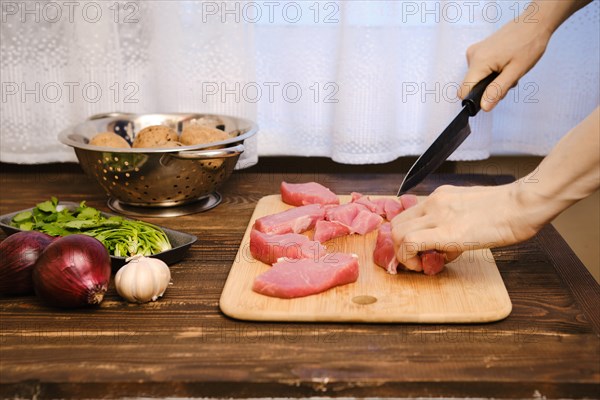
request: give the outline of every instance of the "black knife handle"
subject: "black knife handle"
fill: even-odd
[[[477,83],[465,98],[462,102],[463,107],[467,107],[470,116],[473,117],[480,111],[481,107],[481,100],[483,96],[484,92],[487,87],[500,73],[495,72],[491,72],[488,76]]]

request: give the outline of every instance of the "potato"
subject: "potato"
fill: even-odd
[[[159,125],[155,125],[153,126],[149,126],[143,129],[136,134],[134,139],[133,146],[135,148],[154,148],[175,147],[178,145],[172,142],[178,142],[178,137],[177,132],[167,126]]]
[[[103,133],[96,134],[89,142],[90,145],[105,147],[120,148],[129,148],[131,147],[127,141],[122,137],[112,132],[101,132]]]
[[[180,137],[180,142],[184,145],[193,145],[209,143],[229,139],[229,135],[225,132],[218,129],[197,125],[188,125],[183,128],[183,131]]]
[[[183,146],[183,144],[178,141],[169,141],[164,145],[160,147],[168,148],[179,147]]]

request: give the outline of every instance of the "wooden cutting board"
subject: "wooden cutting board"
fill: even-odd
[[[513,307],[490,250],[475,250],[467,252],[446,267],[440,274],[433,276],[405,271],[392,276],[373,262],[373,252],[377,235],[376,231],[363,236],[353,235],[335,239],[325,243],[329,251],[353,252],[359,256],[359,278],[355,283],[334,288],[320,294],[294,299],[282,299],[265,296],[252,291],[252,285],[256,276],[268,270],[270,266],[254,259],[250,253],[249,238],[252,226],[257,218],[292,208],[281,201],[280,195],[271,195],[260,199],[250,221],[220,298],[220,308],[227,315],[237,319],[261,321],[318,321],[388,323],[393,322],[434,323],[474,323],[495,321],[507,317]],[[342,203],[348,202],[351,196],[339,196]],[[310,238],[313,232],[308,232]]]

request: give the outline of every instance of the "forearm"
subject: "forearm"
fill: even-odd
[[[539,26],[551,34],[567,19],[573,14],[593,0],[533,0],[527,7],[524,12],[529,18],[520,18],[518,19],[524,23],[531,23],[535,21],[540,24]]]
[[[419,267],[421,262],[417,252],[434,249],[446,253],[450,261],[470,246],[481,247],[496,247],[509,245],[531,238],[547,223],[572,204],[596,191],[600,185],[600,108],[596,108],[586,119],[564,136],[534,172],[511,184],[489,187],[469,187],[441,186],[423,201],[397,215],[392,221],[392,232],[397,259],[412,269]]]
[[[549,222],[569,206],[594,192],[600,185],[600,176],[599,109],[597,108],[588,117],[563,137],[551,152],[542,162],[536,170],[516,183],[518,204],[522,204],[527,209],[531,211],[533,217],[542,224]],[[536,12],[530,16],[539,24],[539,28],[550,36],[566,19],[593,0],[535,0],[530,3]],[[524,23],[526,19],[518,19]]]
[[[600,187],[600,108],[596,108],[588,117],[563,137],[550,153],[531,174],[516,182],[514,187],[518,205],[527,213],[525,217],[538,227],[550,221],[567,208],[576,202],[588,196]]]
[[[507,94],[511,87],[515,86],[520,78],[530,70],[542,56],[553,33],[567,18],[592,0],[533,0],[527,6],[519,17],[512,20],[503,26],[496,32],[482,41],[471,45],[467,50],[467,59],[469,68],[458,93],[460,98],[464,98],[475,84],[494,71],[501,73],[486,89],[481,101],[482,110],[489,111]]]

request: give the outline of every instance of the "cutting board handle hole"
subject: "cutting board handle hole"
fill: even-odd
[[[375,303],[378,299],[376,297],[368,295],[360,295],[352,298],[352,302],[362,305],[366,305]]]

